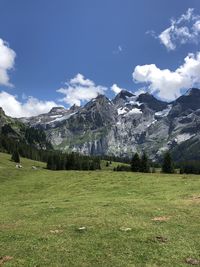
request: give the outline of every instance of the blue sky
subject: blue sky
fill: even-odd
[[[2,46],[9,47],[15,54],[12,62],[4,67],[4,72],[8,76],[6,81],[1,82],[1,72],[0,76],[0,91],[5,93],[0,95],[0,105],[12,116],[14,105],[18,111],[16,116],[25,115],[32,115],[45,111],[55,104],[68,106],[74,103],[81,104],[90,99],[90,92],[94,89],[91,97],[100,92],[104,93],[109,97],[114,97],[114,92],[110,89],[114,83],[120,88],[124,88],[134,92],[140,89],[154,93],[158,97],[170,101],[177,96],[189,86],[197,85],[199,81],[197,77],[191,81],[185,80],[183,73],[187,68],[181,71],[181,81],[179,81],[180,75],[178,68],[183,68],[186,57],[190,55],[188,61],[199,63],[199,35],[198,28],[193,33],[194,24],[198,26],[200,11],[200,0],[177,0],[173,1],[161,0],[81,0],[22,0],[18,1],[8,0],[0,0],[0,39],[4,42]],[[172,26],[170,32],[172,44],[167,46],[161,38],[160,34]],[[171,75],[169,79],[177,78],[177,83],[181,83],[179,89],[177,84],[168,83],[168,73],[162,71],[167,68]],[[182,15],[187,14],[189,8],[193,8],[190,19],[186,18],[179,22]],[[177,30],[185,28],[186,23],[189,30],[189,37]],[[164,81],[156,81],[159,75],[164,75]],[[10,100],[10,107],[5,106],[6,98]],[[175,26],[170,23],[171,18],[175,19]],[[0,70],[2,53],[0,48]],[[38,110],[33,108],[34,104],[38,106]],[[135,69],[138,65],[144,67]],[[81,74],[77,80],[77,73]],[[85,93],[87,97],[82,90],[86,87]],[[151,72],[151,77],[146,73]],[[46,101],[50,101],[46,106]],[[23,105],[27,105],[26,110]],[[86,78],[89,82],[85,83]]]

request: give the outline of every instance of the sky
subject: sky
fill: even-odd
[[[67,108],[74,104],[82,105],[99,94],[103,94],[112,99],[122,88],[137,94],[144,92],[152,93],[158,98],[170,102],[178,97],[191,87],[200,87],[200,0],[194,0],[102,0],[21,0],[17,1],[9,0],[0,0],[0,105],[5,110],[6,114],[15,117],[32,116],[47,112],[54,106],[63,106]]]

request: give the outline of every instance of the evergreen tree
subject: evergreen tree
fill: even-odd
[[[116,171],[120,171],[120,166],[118,165],[117,164]]]
[[[180,174],[184,174],[184,167],[181,166],[180,169],[179,173],[180,171]]]
[[[17,150],[14,150],[11,157],[11,160],[17,163],[20,163],[20,158],[19,154]]]
[[[140,168],[140,172],[149,173],[150,171],[150,167],[148,158],[146,154],[147,153],[143,153],[142,158],[141,156]]]
[[[162,167],[162,172],[165,173],[173,173],[174,171],[173,163],[172,160],[171,156],[169,152],[166,152],[164,156]]]
[[[51,155],[49,155],[47,161],[47,169],[52,169],[53,163],[53,156]]]
[[[140,158],[138,154],[139,153],[135,153],[133,157],[132,156],[131,165],[131,170],[134,172],[138,172],[140,169]]]
[[[100,158],[96,157],[92,157],[88,156],[80,155],[77,153],[71,153],[67,154],[56,151],[54,152],[50,152],[47,159],[47,169],[54,170],[94,170],[101,169],[101,163]]]

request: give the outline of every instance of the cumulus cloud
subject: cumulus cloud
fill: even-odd
[[[147,92],[147,91],[145,87],[141,87],[143,88],[140,88],[134,92],[134,95],[139,96],[141,94],[143,94]]]
[[[17,97],[4,91],[0,92],[0,105],[8,116],[15,117],[26,117],[35,116],[50,111],[51,108],[57,106],[56,102],[50,101],[43,101],[39,100],[36,98],[32,97],[28,97],[25,103],[20,102],[17,98]]]
[[[116,94],[120,93],[122,90],[126,90],[122,88],[120,88],[117,84],[113,84],[111,87],[111,90]]]
[[[184,63],[174,71],[167,69],[162,69],[158,68],[155,64],[145,65],[140,66],[140,65],[136,66],[133,73],[133,78],[136,83],[147,83],[147,90],[156,95],[160,98],[168,101],[173,100],[181,95],[182,89],[186,89],[200,84],[200,51],[195,54],[191,53],[184,59]]]
[[[180,45],[188,43],[194,43],[198,44],[200,40],[200,16],[195,14],[194,15],[194,10],[193,8],[189,8],[186,13],[181,15],[179,18],[175,19],[171,19],[171,23],[170,26],[163,31],[157,36],[156,36],[165,47],[169,50],[175,50],[178,44],[179,45]]]
[[[11,82],[10,84],[9,74],[9,70],[13,69],[14,65],[15,57],[16,57],[16,53],[9,47],[8,43],[3,40],[0,37],[0,85],[8,86],[12,86]]]
[[[75,104],[79,106],[85,101],[88,101],[96,97],[100,94],[104,94],[107,89],[106,87],[99,85],[95,85],[95,84],[92,80],[86,79],[83,75],[79,73],[73,78],[68,82],[65,84],[66,86],[57,90],[57,92],[58,92],[64,95],[64,97],[59,101],[61,101],[71,106],[71,105]]]

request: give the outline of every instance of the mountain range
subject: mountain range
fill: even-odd
[[[129,91],[123,90],[111,100],[104,95],[99,95],[84,105],[80,107],[74,105],[69,110],[62,107],[53,107],[50,112],[35,117],[14,119],[20,123],[23,123],[27,127],[31,127],[44,130],[48,140],[54,148],[68,152],[76,151],[83,154],[96,155],[113,155],[123,157],[130,157],[133,153],[138,152],[146,151],[152,160],[159,160],[166,150],[170,150],[175,160],[183,160],[200,159],[200,90],[196,88],[191,88],[183,95],[170,103],[159,100],[149,93],[144,93],[139,95],[135,95]]]

